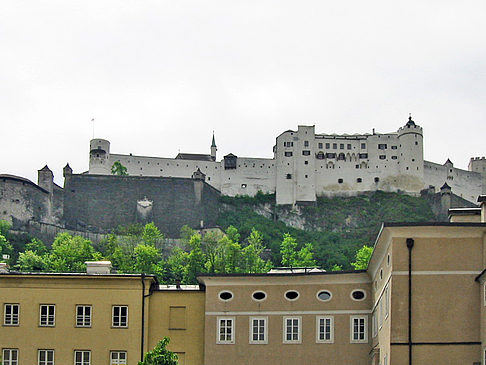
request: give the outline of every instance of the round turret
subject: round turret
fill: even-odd
[[[410,115],[406,124],[398,130],[398,136],[400,145],[399,164],[400,173],[403,175],[411,175],[414,182],[410,182],[416,187],[410,190],[419,190],[424,187],[419,187],[423,182],[424,175],[423,144],[423,129],[413,121]]]
[[[100,139],[92,139],[90,142],[90,151],[89,174],[110,174],[109,156],[110,150],[110,143],[108,140]]]

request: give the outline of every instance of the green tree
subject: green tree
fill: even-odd
[[[356,253],[355,258],[355,262],[350,263],[355,269],[356,270],[360,270],[367,269],[369,260],[370,260],[373,251],[373,247],[372,247],[365,245],[359,249]]]
[[[188,245],[189,242],[192,235],[196,233],[196,231],[191,228],[187,225],[185,225],[181,227],[180,232],[180,238],[183,244]]]
[[[183,282],[186,284],[197,284],[197,275],[201,273],[205,272],[204,267],[205,259],[204,254],[201,248],[201,235],[196,234],[191,237],[189,244],[191,246],[191,250],[187,257],[187,264],[184,269],[184,273]]]
[[[248,273],[261,273],[269,271],[271,267],[271,262],[265,262],[261,257],[263,250],[263,237],[261,233],[253,228],[250,234],[247,240],[248,240],[248,245],[242,249],[241,255],[242,257],[242,266],[243,272]]]
[[[25,251],[26,251],[30,250],[38,255],[42,256],[48,253],[48,249],[46,245],[40,240],[35,238],[32,238],[31,242],[28,242],[25,246]]]
[[[115,161],[112,166],[111,169],[112,176],[113,175],[125,176],[128,175],[127,170],[127,168],[118,161]]]
[[[8,255],[8,257],[11,257],[13,253],[13,247],[1,233],[0,236],[0,261],[10,262],[10,259],[3,259],[3,255]]]
[[[341,271],[343,270],[342,266],[338,264],[334,264],[331,268],[331,271]]]
[[[167,345],[169,344],[170,340],[168,337],[164,337],[155,347],[152,351],[147,352],[144,357],[144,361],[138,362],[138,365],[178,365],[178,358],[176,354],[172,352],[167,349]]]
[[[4,220],[0,220],[0,235],[4,236],[7,240],[9,236],[9,231],[11,227],[10,223]]]
[[[208,231],[204,236],[201,241],[202,245],[202,249],[205,255],[205,265],[209,273],[214,273],[217,271],[217,267],[221,260],[217,257],[220,253],[220,241],[223,237],[220,232],[214,231]],[[192,240],[195,235],[191,236],[191,241]]]
[[[316,266],[316,262],[314,258],[313,257],[313,247],[312,243],[306,243],[297,254],[297,261],[296,266],[305,267],[314,267]]]
[[[86,269],[85,261],[100,260],[101,258],[101,254],[95,251],[90,241],[80,236],[72,236],[68,233],[60,233],[53,242],[51,250],[47,258],[47,263],[48,269],[57,272],[84,272]]]
[[[144,273],[148,274],[161,275],[163,270],[160,264],[161,259],[159,251],[155,247],[151,245],[143,244],[139,244],[134,250],[135,257],[134,270],[137,273]]]
[[[157,227],[153,222],[146,224],[143,229],[142,235],[142,239],[145,244],[155,246],[159,241],[163,239],[163,235]]]
[[[280,250],[281,256],[281,262],[282,266],[287,267],[293,267],[297,266],[297,241],[288,233],[283,234],[283,240],[281,244]]]
[[[183,250],[179,247],[176,247],[172,250],[171,254],[167,259],[165,263],[165,268],[164,279],[166,282],[173,283],[176,281],[182,281],[184,277],[185,267],[187,266],[188,258],[188,253]]]
[[[18,258],[16,267],[23,272],[29,272],[44,271],[47,267],[46,256],[42,256],[35,252],[31,250],[27,250],[24,252],[20,252]]]
[[[232,225],[230,225],[226,230],[226,234],[231,241],[235,242],[239,242],[240,240],[240,235],[237,228]]]

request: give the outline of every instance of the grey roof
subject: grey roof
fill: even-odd
[[[213,161],[211,155],[205,154],[201,154],[183,153],[179,153],[176,157],[176,159],[187,160],[207,161]]]

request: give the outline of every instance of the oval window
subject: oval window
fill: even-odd
[[[266,299],[266,293],[262,291],[257,291],[252,294],[252,298],[257,301],[262,301]]]
[[[297,291],[293,290],[290,290],[285,293],[285,298],[290,301],[297,300],[299,296],[299,293]]]
[[[219,293],[219,299],[223,301],[230,301],[233,297],[233,293],[229,291],[223,291]]]
[[[354,290],[351,294],[352,299],[359,301],[365,299],[366,295],[366,293],[362,290]]]
[[[330,300],[332,296],[331,292],[324,290],[323,291],[319,291],[317,294],[317,298],[322,301],[328,301]]]

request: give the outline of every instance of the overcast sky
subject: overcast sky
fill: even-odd
[[[0,0],[0,173],[10,173],[37,181],[37,170],[47,164],[54,171],[56,183],[62,184],[62,168],[68,161],[76,174],[88,169],[89,140],[94,136],[91,119],[95,117],[95,136],[111,140],[111,152],[173,157],[180,152],[208,153],[213,129],[218,147],[218,159],[229,152],[245,157],[271,157],[276,136],[286,129],[296,129],[298,124],[315,124],[317,133],[342,133],[393,132],[406,123],[409,112],[424,129],[425,159],[442,164],[449,157],[457,167],[466,169],[470,156],[486,156],[486,0],[335,1],[199,0],[96,0],[92,1]]]

